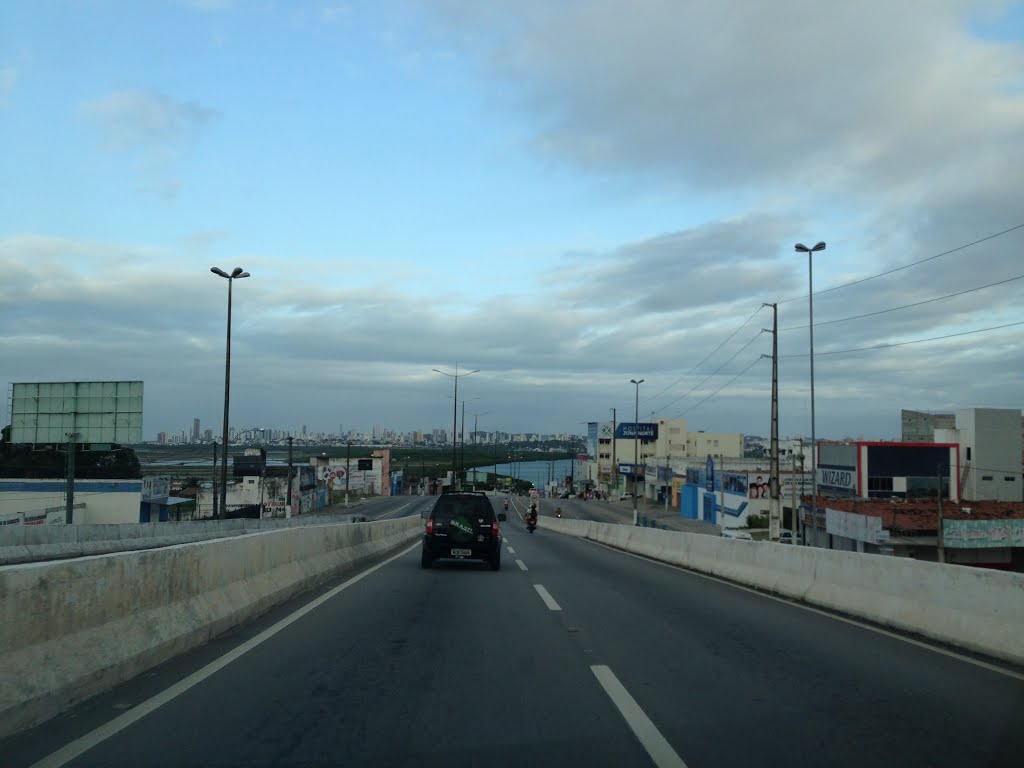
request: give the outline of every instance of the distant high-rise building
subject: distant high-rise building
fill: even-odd
[[[207,441],[213,441],[213,432],[212,428],[207,428],[204,432],[204,439]]]
[[[307,436],[307,425],[303,425],[302,428],[302,434],[304,437]]]
[[[382,425],[378,424],[373,424],[373,430],[372,435],[374,440],[380,440],[383,436],[383,429]]]
[[[192,442],[199,442],[200,436],[200,420],[197,416],[193,418],[192,437]]]
[[[166,445],[168,441],[168,436],[166,431],[160,431],[157,436],[157,442],[162,445]]]

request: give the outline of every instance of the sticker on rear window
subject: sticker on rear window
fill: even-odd
[[[460,531],[467,534],[473,534],[473,527],[464,516],[459,516],[451,521],[450,525]]]

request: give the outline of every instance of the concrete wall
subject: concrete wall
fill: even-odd
[[[1001,501],[1020,501],[1022,497],[1022,480],[1020,473],[1022,450],[1021,423],[1021,413],[1019,409],[973,408],[956,411],[956,423],[964,448],[961,459],[966,461],[966,447],[972,447],[972,456],[963,495],[968,500],[991,499]]]
[[[87,504],[83,513],[75,515],[74,523],[118,523],[139,522],[142,480],[75,480],[75,501]],[[44,479],[0,479],[0,514],[35,511],[65,505],[66,480],[61,478]]]
[[[414,540],[420,532],[420,517],[366,523],[295,527],[178,546],[61,561],[0,567],[0,670],[0,737],[43,721],[82,700],[110,688],[170,658],[202,644],[293,595],[327,580],[341,569]]]
[[[608,545],[748,585],[1019,664],[1024,663],[1024,574],[925,562],[887,556],[834,551],[810,547],[733,540],[686,533],[565,519],[544,520],[545,528],[598,541]]]

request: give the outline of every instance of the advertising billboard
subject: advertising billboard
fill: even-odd
[[[646,423],[624,422],[618,424],[615,431],[615,435],[616,439],[625,439],[658,440],[658,423]]]
[[[90,382],[58,382],[14,383],[12,387],[11,416],[11,442],[24,444],[89,443],[138,444],[142,438],[143,381],[94,381]]]
[[[889,543],[890,537],[889,531],[882,527],[882,521],[880,517],[860,514],[838,510],[825,509],[825,528],[827,533],[859,541],[875,544]]]
[[[1003,519],[981,520],[945,519],[943,525],[944,546],[952,548],[979,548],[1024,547],[1024,519]]]
[[[852,493],[856,491],[856,466],[839,466],[819,465],[817,471],[819,488],[841,491]]]

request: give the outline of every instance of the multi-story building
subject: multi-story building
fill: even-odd
[[[192,443],[198,443],[200,438],[200,420],[197,416],[193,418],[192,435]]]

